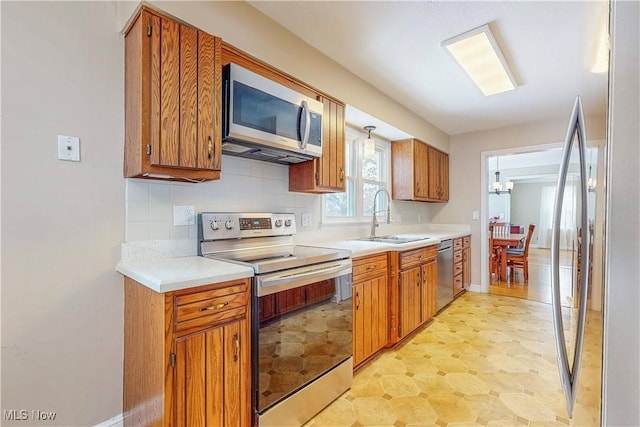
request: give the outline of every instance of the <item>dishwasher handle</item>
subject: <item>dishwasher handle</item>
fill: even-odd
[[[453,245],[453,243],[451,239],[447,239],[440,242],[438,246],[438,252],[443,252],[452,249]]]

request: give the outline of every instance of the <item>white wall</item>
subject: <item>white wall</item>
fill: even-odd
[[[2,409],[57,411],[55,422],[3,421],[2,425],[92,425],[119,414],[122,407],[123,295],[122,278],[115,270],[124,233],[124,181],[122,177],[123,141],[123,43],[116,24],[114,4],[104,2],[80,3],[70,2],[1,2],[2,20],[2,284]],[[81,163],[57,161],[56,134],[79,136],[81,141]]]
[[[604,345],[604,408],[603,412],[604,426],[640,426],[640,315],[640,294],[638,282],[640,270],[640,226],[639,222],[640,200],[640,174],[638,168],[640,153],[639,135],[640,99],[640,50],[637,45],[640,38],[640,2],[614,1],[613,5],[612,30],[612,55],[610,106],[607,229],[606,257],[607,261],[605,304]]]
[[[540,223],[540,208],[542,187],[545,185],[554,185],[554,183],[549,183],[545,184],[539,183],[515,183],[512,198],[511,224],[518,225],[523,227],[526,234],[529,224],[536,224],[536,228],[532,237],[530,245],[535,246],[538,240],[538,234]]]

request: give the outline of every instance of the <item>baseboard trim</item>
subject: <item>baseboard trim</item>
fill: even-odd
[[[467,286],[466,290],[472,292],[484,293],[482,290],[481,286],[479,285],[477,285],[471,284]]]
[[[96,425],[95,427],[122,427],[123,425],[123,414],[120,414],[112,418],[102,422]]]

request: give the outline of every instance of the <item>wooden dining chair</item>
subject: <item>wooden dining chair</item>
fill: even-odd
[[[496,222],[494,228],[496,235],[504,235],[509,234],[510,230],[510,223],[508,222]]]
[[[528,230],[524,246],[521,248],[506,248],[506,259],[507,267],[511,267],[510,274],[513,274],[513,270],[516,268],[523,268],[524,278],[525,282],[528,281],[528,252],[531,239],[533,232],[535,228],[535,224],[530,224]]]
[[[495,228],[494,224],[489,224],[489,260],[490,274],[500,274],[500,265],[502,246],[494,246],[494,236]]]

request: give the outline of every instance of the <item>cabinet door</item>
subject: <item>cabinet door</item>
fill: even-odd
[[[428,160],[428,173],[429,185],[428,196],[431,200],[442,201],[448,201],[449,193],[449,186],[448,155],[432,147],[429,147]]]
[[[411,269],[400,272],[399,284],[400,296],[400,326],[399,337],[405,337],[420,325],[420,310],[421,284],[420,280],[421,272],[421,267],[419,266]]]
[[[422,277],[421,302],[421,321],[425,322],[436,314],[437,308],[437,297],[436,293],[437,289],[437,262],[434,260],[421,266]]]
[[[386,345],[388,341],[388,310],[387,279],[386,274],[353,285],[353,343],[354,365],[358,365]]]
[[[471,247],[466,247],[462,249],[463,259],[463,286],[466,288],[470,284],[471,278]]]
[[[218,38],[167,18],[154,16],[152,20],[151,45],[151,84],[152,88],[151,103],[151,146],[150,161],[152,165],[191,169],[203,169],[220,170],[220,147],[221,129],[217,117],[221,107],[221,69],[220,58],[221,46]]]
[[[341,191],[345,191],[345,146],[344,141],[345,137],[344,120],[344,106],[341,105],[327,98],[319,97],[323,103],[323,150],[322,157],[316,161],[318,162],[318,167],[317,186],[327,189]]]
[[[375,353],[388,344],[388,337],[389,323],[387,278],[386,274],[371,280],[371,317],[372,321],[371,328],[371,354]]]
[[[249,375],[250,357],[248,341],[249,333],[247,320],[243,319],[229,324],[177,339],[175,343],[175,366],[174,371],[175,427],[210,426],[214,425],[228,427],[243,425],[250,425],[250,400]]]
[[[420,199],[423,198],[425,199],[429,197],[429,192],[430,166],[428,166],[428,151],[429,147],[425,144],[418,141],[414,141],[414,198]]]
[[[353,284],[352,291],[353,296],[352,300],[353,308],[353,349],[354,365],[356,366],[364,360],[366,359],[364,346],[365,336],[365,332],[367,329],[365,317],[364,294],[364,286],[366,282]]]

